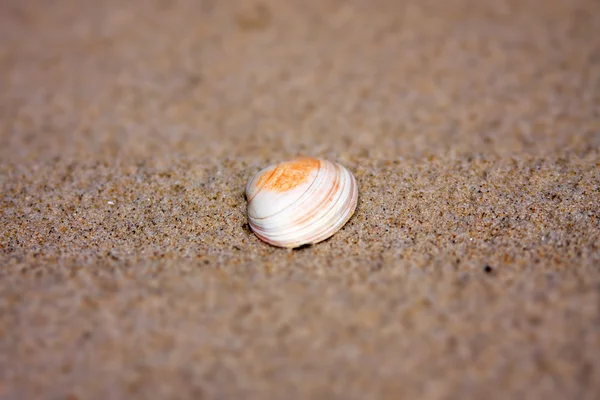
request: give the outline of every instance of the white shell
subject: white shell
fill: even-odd
[[[248,204],[247,209],[250,227],[260,239],[275,246],[291,248],[317,243],[330,237],[345,225],[356,209],[358,196],[358,186],[355,178],[351,172],[341,165],[326,160],[310,158],[300,158],[290,161],[272,165],[260,171],[249,180],[245,187]]]

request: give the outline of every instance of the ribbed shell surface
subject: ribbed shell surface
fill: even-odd
[[[325,160],[307,158],[274,165],[262,170],[249,180],[246,186],[246,194],[248,201],[248,215],[250,227],[261,240],[276,246],[293,248],[307,244],[313,244],[327,239],[335,233],[350,219],[356,208],[358,196],[358,185],[352,173],[339,164]]]

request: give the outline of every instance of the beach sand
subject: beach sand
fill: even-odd
[[[594,0],[214,1],[81,1],[3,0],[0,11],[0,399],[490,399],[598,399],[600,391],[600,2]],[[279,249],[260,242],[248,228],[243,185],[262,167],[300,155],[323,157],[346,165],[355,175],[360,186],[357,212],[345,227],[326,242],[296,250]]]

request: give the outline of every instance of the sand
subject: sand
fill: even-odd
[[[216,1],[81,1],[3,0],[0,11],[0,399],[490,399],[598,399],[600,391],[600,2],[594,0]],[[261,167],[299,155],[326,157],[352,169],[360,185],[358,212],[341,231],[323,243],[293,251],[266,246],[248,230],[243,185]]]

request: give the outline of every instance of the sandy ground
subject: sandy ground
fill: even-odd
[[[0,11],[0,399],[490,399],[597,399],[600,393],[600,3],[595,0],[199,1],[3,0]],[[259,241],[247,227],[243,184],[260,167],[298,155],[318,156],[340,162],[353,171],[360,185],[358,212],[342,230],[324,243],[294,251],[274,248]]]

